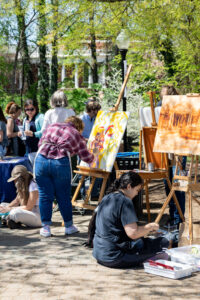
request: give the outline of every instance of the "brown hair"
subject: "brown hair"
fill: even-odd
[[[36,116],[39,112],[39,109],[38,104],[36,100],[28,99],[27,99],[24,104],[24,111],[26,107],[30,105],[31,105],[35,108],[36,112]]]
[[[15,184],[17,191],[17,196],[19,196],[20,204],[21,205],[27,205],[27,204],[29,197],[29,187],[30,183],[33,179],[33,175],[32,173],[28,171],[26,167],[22,165],[18,165],[14,167],[11,173],[11,178],[7,181],[10,182],[16,180]]]
[[[74,116],[72,116],[68,118],[65,120],[65,123],[71,123],[79,132],[83,130],[84,128],[84,124],[82,120],[78,117]]]
[[[18,111],[22,108],[13,101],[11,102],[9,102],[6,107],[5,112],[8,114],[14,114],[18,112]]]
[[[4,115],[2,108],[0,106],[0,121],[2,121],[6,123],[7,123],[7,121]]]
[[[179,94],[175,87],[171,85],[165,85],[161,87],[160,98],[161,98],[165,95],[179,95]],[[163,96],[163,90],[166,89],[166,94],[165,92]]]
[[[97,110],[97,111],[101,109],[101,106],[98,101],[94,100],[89,100],[86,105],[86,111],[90,113],[92,110]]]

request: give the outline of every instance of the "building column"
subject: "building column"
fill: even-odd
[[[22,70],[19,74],[19,90],[23,89],[22,88],[23,82],[22,83],[23,77],[22,71],[23,72]]]
[[[105,87],[106,83],[106,67],[104,64],[102,67],[101,82],[102,86]]]
[[[91,68],[89,65],[89,69],[88,82],[88,87],[91,88],[91,84],[93,83],[92,73]]]
[[[78,73],[78,64],[75,64],[75,79],[74,77],[75,83],[75,88],[78,88],[79,86]]]
[[[66,77],[66,72],[65,67],[66,66],[62,65],[61,76],[61,82],[63,82]]]

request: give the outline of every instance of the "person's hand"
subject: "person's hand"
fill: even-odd
[[[24,132],[26,136],[34,137],[33,136],[33,132],[29,130],[28,130]]]
[[[22,136],[22,132],[18,131],[17,134],[18,137],[21,137]]]
[[[159,224],[152,222],[154,223],[150,223],[146,225],[146,226],[149,231],[150,232],[154,231],[158,231],[159,228]]]
[[[6,213],[10,211],[10,208],[8,207],[0,206],[0,213]]]

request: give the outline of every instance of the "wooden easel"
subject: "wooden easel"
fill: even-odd
[[[155,221],[158,224],[168,204],[171,199],[175,194],[175,191],[181,191],[185,192],[188,197],[188,201],[189,207],[188,206],[189,220],[189,240],[190,244],[192,244],[193,238],[193,232],[192,213],[192,199],[198,203],[200,206],[200,201],[193,196],[192,197],[192,192],[199,191],[200,191],[200,183],[197,182],[198,168],[199,157],[195,155],[191,155],[191,161],[188,174],[189,175],[185,176],[178,175],[178,171],[181,170],[180,158],[177,154],[176,159],[176,167],[171,190],[161,209],[161,210],[157,217]],[[180,207],[179,205],[180,204],[175,201],[178,211],[182,220],[185,221],[185,220]],[[192,178],[192,171],[194,168],[194,178]],[[182,182],[185,182],[184,186],[181,185]],[[195,163],[195,167],[193,168],[194,163]]]
[[[197,180],[198,170],[198,165],[199,159],[198,155],[186,155],[191,157],[191,161],[188,174],[187,176],[183,176],[179,175],[179,170],[183,170],[180,161],[180,157],[184,155],[185,157],[185,154],[177,154],[176,157],[176,163],[175,174],[173,178],[172,187],[169,194],[162,207],[160,212],[157,217],[155,221],[157,223],[159,222],[168,204],[172,197],[174,198],[179,214],[182,220],[185,221],[185,219],[180,208],[178,201],[176,201],[174,197],[175,195],[175,191],[180,191],[185,192],[188,200],[188,204],[189,226],[189,243],[192,244],[193,238],[192,205],[192,199],[197,202],[199,206],[200,205],[200,201],[193,196],[192,197],[192,192],[199,191],[200,191],[200,184]],[[200,94],[188,94],[185,96],[190,97],[200,97]],[[194,162],[195,162],[194,174],[194,178],[192,178],[192,174]],[[185,184],[182,183],[185,182]]]
[[[78,174],[82,175],[81,179],[76,189],[72,199],[72,205],[78,207],[94,210],[96,206],[88,204],[91,194],[96,178],[103,178],[103,181],[98,200],[98,204],[101,201],[105,191],[107,181],[110,174],[111,173],[100,169],[92,169],[88,167],[84,167],[79,165],[76,167],[80,169],[77,171],[73,171],[77,174]],[[86,176],[91,176],[91,182],[87,191],[86,196],[83,202],[81,203],[76,201],[81,187],[82,186]],[[112,113],[117,111],[127,83],[132,67],[132,65],[130,65],[127,71],[121,90],[116,103],[113,108],[111,108]]]
[[[169,189],[171,189],[171,183],[169,179],[169,171],[168,158],[166,153],[157,153],[153,152],[153,149],[157,126],[154,107],[155,92],[151,91],[147,93],[150,98],[150,103],[152,119],[151,127],[143,127],[140,131],[140,142],[139,153],[140,169],[138,173],[144,181],[144,185],[146,202],[146,206],[148,217],[148,222],[151,222],[150,211],[149,192],[148,185],[152,179],[153,180],[166,179]],[[144,155],[145,161],[145,165],[147,166],[149,162],[154,163],[155,171],[151,172],[145,170],[141,170],[142,153],[144,147],[145,157]],[[174,194],[174,201],[177,201],[176,197]]]

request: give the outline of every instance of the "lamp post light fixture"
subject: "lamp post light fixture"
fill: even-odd
[[[116,39],[116,44],[121,54],[121,62],[122,80],[122,84],[124,81],[127,70],[127,65],[126,56],[130,42],[129,36],[126,31],[125,29],[122,29]],[[124,144],[124,152],[128,151],[127,150],[127,130],[125,130],[124,137],[123,136]],[[123,111],[126,111],[126,87],[123,94],[123,103],[122,101],[123,107]]]

